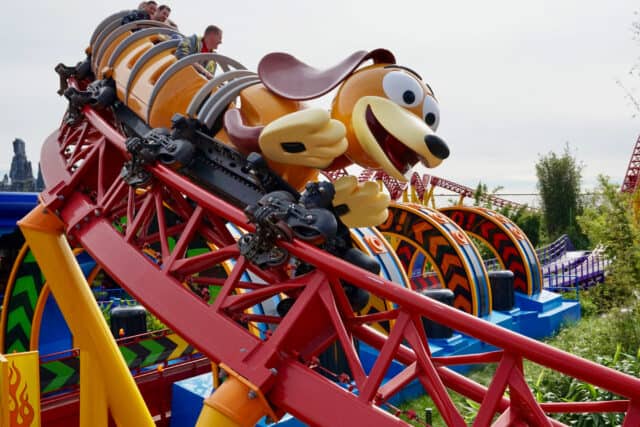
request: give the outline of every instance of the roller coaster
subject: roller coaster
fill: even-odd
[[[398,180],[418,159],[433,167],[448,156],[448,148],[435,134],[438,119],[432,90],[412,71],[398,65],[387,50],[356,53],[324,74],[284,54],[267,54],[254,74],[230,58],[211,53],[194,55],[178,60],[173,54],[181,36],[173,29],[155,21],[136,21],[122,26],[123,12],[108,17],[93,32],[86,60],[73,67],[57,66],[69,107],[60,126],[45,140],[40,157],[46,188],[39,196],[39,205],[19,222],[28,245],[21,254],[23,266],[36,260],[42,275],[19,281],[22,292],[30,286],[53,293],[79,350],[67,356],[78,366],[79,388],[75,407],[49,402],[76,412],[81,426],[108,425],[110,416],[117,425],[145,426],[165,422],[166,409],[150,403],[149,377],[170,379],[220,367],[228,376],[203,403],[197,426],[252,426],[265,416],[276,422],[287,412],[310,426],[406,426],[388,404],[408,383],[420,382],[449,426],[466,425],[450,396],[451,390],[481,404],[474,426],[562,425],[549,415],[567,412],[625,412],[624,426],[640,426],[640,380],[519,335],[484,320],[493,310],[487,270],[468,234],[487,242],[502,267],[513,272],[516,292],[531,296],[542,294],[543,275],[536,251],[521,230],[507,218],[488,209],[459,206],[437,210],[413,203],[390,204],[366,182],[350,188],[351,196],[337,201],[343,189],[358,180],[340,174],[347,161],[389,172]],[[128,364],[98,308],[74,254],[85,250],[98,266],[171,329],[175,340],[170,352],[186,358],[184,364],[150,372],[135,371],[145,363]],[[351,75],[362,77],[376,73],[391,89],[409,80],[415,92],[392,103],[380,96],[381,88],[354,100],[353,128],[331,122],[309,132],[318,140],[337,133],[341,136],[333,147],[317,151],[333,153],[329,160],[311,154],[307,164],[287,163],[290,156],[310,149],[290,136],[326,119],[321,113],[298,111],[302,100],[323,95]],[[525,381],[522,363],[525,359],[615,393],[620,399],[606,402],[539,402]],[[498,349],[490,352],[444,357],[433,356],[423,321],[428,318]],[[0,372],[11,372],[0,413],[7,425],[30,425],[41,405],[28,397],[7,354],[0,361]],[[433,269],[455,298],[451,307],[413,291],[411,279]],[[342,350],[349,372],[331,378],[318,372],[319,355],[333,346]],[[451,369],[478,362],[498,364],[488,388]],[[42,311],[37,294],[26,290],[26,324],[7,325],[8,308],[3,309],[3,329],[18,326],[28,330]],[[37,339],[3,335],[2,352],[19,354],[37,347]],[[209,80],[199,74],[193,63],[215,60],[221,74]],[[411,123],[421,143],[413,145],[388,117]],[[320,86],[313,80],[293,88],[286,85],[297,75],[328,78],[332,84]],[[336,182],[313,181],[320,168],[333,168]],[[351,78],[338,89],[344,96],[367,84]],[[372,211],[357,215],[353,200],[367,200]],[[373,359],[365,361],[358,351],[359,344],[374,349]],[[346,105],[336,101],[333,121],[344,117]],[[203,299],[198,288],[215,289],[215,298]],[[248,150],[260,135],[260,155]],[[418,120],[397,109],[402,103]],[[24,277],[25,271],[14,270],[11,278]],[[384,216],[378,217],[376,206],[383,206]],[[195,348],[202,357],[189,359]],[[391,364],[402,368],[389,375]],[[413,106],[418,89],[424,92]],[[357,69],[368,59],[374,64]]]

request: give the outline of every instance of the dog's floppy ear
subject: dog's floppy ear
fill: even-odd
[[[382,63],[395,64],[395,57],[391,52],[385,49],[376,49],[372,51],[359,51],[353,54],[338,64],[326,70],[318,70],[300,61],[291,55],[279,52],[269,54],[262,58],[258,67],[258,73],[262,82],[267,88],[281,97],[293,100],[305,100],[317,98],[329,92],[349,76],[364,61],[371,59],[376,63]]]

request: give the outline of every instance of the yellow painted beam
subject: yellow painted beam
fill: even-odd
[[[205,404],[200,414],[195,427],[242,427],[236,423],[231,419],[219,411]]]
[[[100,377],[110,412],[118,425],[155,426],[154,422],[102,315],[70,247],[63,233],[65,228],[60,220],[40,204],[25,217],[18,224],[41,269],[66,321],[69,326],[80,349],[91,353],[90,374],[103,372],[108,374]],[[96,425],[92,422],[81,426],[86,427]]]
[[[97,360],[93,354],[88,350],[84,350],[80,349],[80,426],[108,427],[108,414],[107,401],[105,393],[105,388],[103,383],[104,379]]]
[[[432,185],[429,189],[429,191],[425,193],[423,203],[423,205],[428,206],[429,201],[431,201],[432,205],[433,208],[436,209],[435,204],[435,197],[433,196],[435,188],[436,187]]]

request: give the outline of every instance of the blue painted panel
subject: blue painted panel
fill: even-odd
[[[40,328],[38,348],[40,354],[44,356],[49,354],[68,350],[72,348],[72,335],[60,310],[53,294],[49,294],[44,309]]]
[[[37,205],[38,199],[37,200],[38,193],[6,192],[0,192],[0,235],[11,233],[17,228],[16,222],[22,218],[28,213]]]
[[[27,213],[34,207],[35,207],[38,201],[38,193],[18,192],[0,192],[0,205],[2,208],[0,211],[14,214],[16,216],[20,215],[23,216]]]

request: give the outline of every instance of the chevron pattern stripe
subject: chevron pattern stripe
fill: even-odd
[[[79,383],[80,361],[78,357],[70,357],[46,362],[41,362],[40,367],[41,394],[50,393],[71,387],[76,387]]]
[[[399,271],[401,268],[406,271],[402,266],[397,264],[391,253],[391,247],[385,248],[384,252],[376,252],[366,237],[378,237],[370,228],[359,228],[351,230],[351,236],[356,247],[366,252],[377,260],[381,267],[381,276],[403,287],[408,287],[406,280]],[[361,315],[367,315],[374,314],[386,311],[393,307],[392,303],[376,295],[370,295],[367,305],[358,313]],[[382,333],[389,334],[391,325],[389,321],[371,322],[372,327]]]
[[[196,349],[176,334],[169,334],[164,336],[152,337],[131,343],[125,343],[119,347],[130,369],[135,370],[199,353]],[[55,392],[70,387],[74,387],[79,384],[80,360],[78,356],[70,356],[52,361],[42,362],[40,366],[41,390],[42,394]]]
[[[17,271],[16,278],[13,284],[9,284],[10,287],[4,297],[8,299],[6,304],[7,315],[4,333],[4,344],[3,353],[23,352],[29,350],[34,311],[41,291],[44,283],[44,279],[36,262],[30,251],[27,251]]]
[[[515,238],[509,235],[490,218],[480,211],[476,212],[464,209],[448,209],[442,209],[442,213],[448,216],[462,228],[467,232],[480,238],[489,244],[496,252],[506,268],[514,273],[514,286],[515,290],[526,294],[530,293],[530,283],[525,266],[524,261],[519,251],[514,242]]]
[[[121,351],[130,369],[137,369],[161,363],[170,360],[191,355],[197,352],[191,345],[175,334],[170,334],[165,336],[149,338],[138,341],[134,343],[120,346]]]
[[[391,206],[389,210],[389,217],[386,222],[378,227],[384,235],[392,237],[391,241],[403,242],[394,248],[405,269],[411,264],[411,259],[416,255],[416,251],[421,249],[428,253],[434,264],[435,268],[439,269],[445,281],[445,286],[455,293],[454,307],[475,315],[483,315],[488,313],[477,313],[478,304],[473,299],[472,286],[475,286],[464,267],[464,263],[447,237],[437,228],[431,224],[422,216],[411,211]]]

